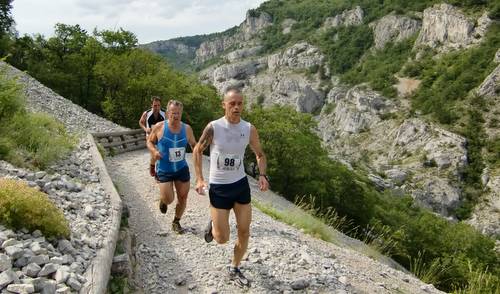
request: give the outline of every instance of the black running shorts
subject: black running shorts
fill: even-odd
[[[213,207],[221,209],[229,209],[233,208],[235,202],[241,204],[249,204],[251,201],[251,197],[249,184],[246,176],[236,182],[228,184],[210,184],[209,193],[210,202]]]
[[[159,182],[162,183],[174,181],[188,182],[190,179],[189,167],[186,164],[186,166],[182,168],[176,172],[171,173],[160,171],[162,170],[157,170],[157,174],[156,177]]]

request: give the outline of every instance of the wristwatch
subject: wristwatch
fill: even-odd
[[[260,174],[259,177],[264,177],[269,183],[269,177],[268,176],[264,174]]]

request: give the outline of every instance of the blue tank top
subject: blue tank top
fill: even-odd
[[[163,157],[157,161],[157,167],[159,171],[170,173],[176,172],[181,169],[188,165],[185,159],[185,153],[186,147],[188,142],[186,134],[186,129],[185,124],[181,122],[181,129],[179,133],[172,133],[168,126],[168,121],[165,121],[164,126],[164,130],[162,138],[158,141],[157,146],[158,150]]]

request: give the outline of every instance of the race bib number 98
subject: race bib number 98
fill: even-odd
[[[172,162],[177,162],[183,160],[185,156],[185,148],[183,147],[179,147],[181,148],[169,148],[169,161]]]
[[[242,161],[239,155],[227,154],[219,154],[218,158],[217,159],[217,167],[220,171],[221,170],[231,171],[239,169],[240,165],[241,165]]]

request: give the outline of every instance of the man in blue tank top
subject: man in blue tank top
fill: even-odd
[[[196,141],[191,127],[181,121],[183,106],[181,102],[174,100],[170,100],[167,105],[167,121],[163,121],[156,124],[153,127],[147,141],[147,146],[156,162],[156,178],[159,183],[160,193],[160,199],[159,206],[160,210],[164,215],[167,211],[167,206],[173,202],[174,198],[174,186],[177,193],[177,202],[172,229],[178,233],[182,233],[183,230],[180,224],[180,220],[185,210],[187,202],[187,198],[190,186],[190,175],[188,165],[185,159],[185,155],[187,144],[194,148]]]
[[[140,119],[139,124],[141,128],[145,131],[146,135],[146,142],[148,137],[151,132],[153,126],[157,123],[165,120],[165,112],[161,108],[161,99],[157,96],[153,96],[151,100],[152,105],[150,110],[144,111]],[[155,166],[155,161],[151,155],[149,170],[151,177],[156,177]]]
[[[199,142],[193,151],[193,157],[196,175],[196,189],[199,194],[205,194],[208,186],[202,174],[202,153],[210,145],[210,173],[209,180],[210,186],[208,190],[210,202],[210,210],[211,218],[205,231],[205,242],[211,242],[214,238],[218,244],[224,244],[229,240],[230,232],[229,220],[230,210],[234,211],[237,227],[237,240],[235,244],[232,262],[228,269],[228,277],[242,287],[250,287],[250,282],[239,269],[240,263],[248,247],[252,211],[250,189],[244,169],[243,161],[246,147],[250,144],[251,150],[255,153],[260,174],[258,179],[260,191],[266,191],[269,186],[268,179],[266,175],[266,158],[261,146],[257,130],[252,124],[241,119],[241,114],[244,108],[243,97],[240,91],[235,88],[229,88],[224,97],[223,106],[225,113],[224,117],[209,123],[204,130]]]

